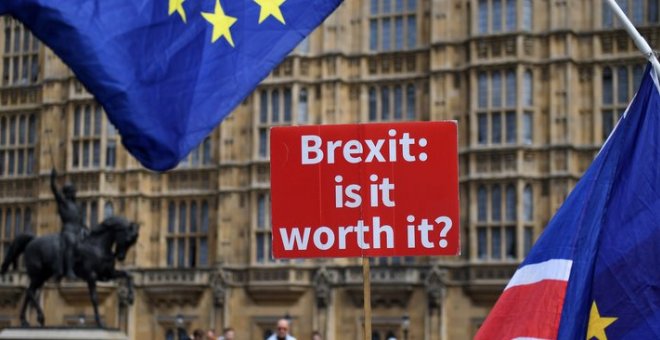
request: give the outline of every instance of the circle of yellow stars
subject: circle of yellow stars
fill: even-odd
[[[231,27],[237,22],[238,18],[227,15],[224,11],[221,5],[220,0],[216,0],[213,12],[202,12],[201,15],[207,22],[211,24],[213,28],[211,42],[214,43],[222,37],[233,47],[235,47],[231,32]],[[283,24],[286,24],[280,8],[286,0],[254,0],[260,7],[260,11],[258,23],[260,24],[270,17],[272,17]],[[187,0],[169,0],[168,13],[170,17],[176,13],[180,16],[184,23],[188,23],[185,10],[182,4]]]

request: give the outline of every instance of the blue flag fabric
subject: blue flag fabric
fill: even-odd
[[[578,339],[660,339],[660,99],[657,77],[648,66],[637,94],[624,115],[596,158],[547,227],[509,283],[477,335],[477,339],[541,338]]]
[[[596,189],[589,201],[594,201],[593,207],[597,211],[590,225],[580,225],[572,238],[575,245],[574,265],[567,291],[559,334],[559,338],[583,338],[586,330],[588,338],[604,334],[611,339],[660,339],[660,98],[656,74],[648,67],[636,96],[598,157],[597,166],[598,174],[592,178]]]
[[[294,47],[327,17],[340,4],[341,0],[108,0],[1,0],[0,14],[10,14],[22,22],[63,60],[103,106],[112,122],[120,132],[125,147],[146,167],[155,170],[164,170],[174,167],[220,123]]]

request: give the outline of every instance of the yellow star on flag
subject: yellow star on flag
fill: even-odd
[[[285,21],[281,11],[280,6],[287,0],[255,0],[256,3],[260,5],[261,9],[260,10],[260,14],[258,23],[260,24],[266,19],[270,16],[272,16],[285,25]]]
[[[591,308],[588,328],[586,340],[590,340],[594,338],[601,340],[608,340],[604,329],[617,320],[617,317],[601,317],[601,316],[594,300]]]
[[[185,11],[183,7],[183,2],[186,0],[169,0],[169,10],[168,12],[170,16],[175,12],[177,12],[181,17],[184,23],[186,23],[186,15]]]
[[[220,37],[224,37],[231,46],[235,47],[231,34],[230,27],[236,23],[237,18],[225,15],[219,0],[216,0],[215,8],[213,13],[202,12],[202,16],[213,26],[212,39],[212,43],[216,42]]]

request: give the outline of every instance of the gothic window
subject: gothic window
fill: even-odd
[[[416,103],[416,88],[414,84],[406,85],[394,85],[392,86],[384,85],[377,87],[370,87],[368,91],[368,120],[372,122],[383,121],[391,121],[412,120],[416,119],[416,111],[415,107]],[[406,90],[404,99],[404,87]]]
[[[188,268],[205,267],[209,265],[209,231],[210,230],[209,208],[207,200],[183,200],[178,202],[171,201],[168,205],[168,225],[166,239],[166,263],[168,267],[184,267]]]
[[[0,206],[0,253],[5,254],[10,244],[17,235],[23,233],[29,233],[33,232],[32,221],[32,209],[28,206]]]
[[[526,70],[524,74],[523,89],[524,93],[523,94],[523,104],[530,107],[533,106],[533,78],[532,73],[530,70]]]
[[[517,140],[517,92],[516,75],[515,70],[500,71],[482,72],[477,74],[477,143],[483,145],[498,145],[505,141],[508,144],[515,144]]]
[[[602,107],[601,112],[602,124],[601,128],[602,134],[602,140],[605,141],[626,109],[629,102],[632,98],[637,88],[640,84],[644,68],[642,65],[621,65],[614,67],[607,66],[603,68],[602,75]]]
[[[481,221],[486,221],[487,217],[487,194],[486,189],[483,185],[478,188],[477,197],[477,210],[478,220]]]
[[[658,0],[617,0],[616,2],[623,11],[631,20],[636,25],[646,25],[658,23],[659,11],[658,4]],[[602,14],[601,19],[602,27],[605,28],[621,27],[621,24],[606,1],[602,1]]]
[[[35,160],[34,153],[37,133],[36,118],[35,114],[27,114],[22,113],[9,116],[4,116],[0,117],[0,175],[21,176],[34,174],[34,164]]]
[[[103,113],[102,107],[97,103],[87,103],[85,104],[75,104],[73,110],[73,131],[71,141],[72,155],[71,164],[74,169],[98,169],[103,164],[110,169],[116,165],[116,134],[113,126],[107,119]]]
[[[524,144],[532,144],[533,142],[533,113],[530,111],[525,111],[523,114],[523,125],[522,132],[523,134],[522,139]]]
[[[28,85],[33,84],[37,81],[39,76],[38,55],[38,51],[39,41],[18,21],[9,17],[3,19],[5,24],[4,37],[5,41],[4,52],[2,59],[2,85]]]
[[[514,32],[517,28],[517,12],[518,0],[479,0],[477,12],[477,32],[480,34],[494,34],[504,32]],[[527,29],[527,24],[531,24],[531,1],[527,1],[523,0],[523,28]],[[526,5],[530,6],[528,11]]]
[[[416,47],[417,43],[417,26],[416,22],[417,0],[397,0],[392,7],[392,0],[370,0],[370,7],[369,36],[369,49],[372,51],[386,51],[412,49]]]
[[[491,220],[495,222],[501,221],[502,198],[502,194],[500,185],[493,185],[491,193]]]
[[[494,184],[488,187],[484,185],[480,185],[477,191],[477,205],[478,215],[476,229],[476,253],[477,259],[500,261],[505,260],[518,259],[516,222],[515,209],[515,186],[511,184],[506,185],[506,189],[503,196],[502,187],[504,186],[500,184]],[[490,216],[486,211],[486,201],[490,196]],[[502,209],[505,208],[505,220],[502,219]],[[506,203],[503,208],[502,201],[503,197]]]
[[[517,212],[516,214],[517,206],[517,202],[515,186],[511,184],[507,186],[506,193],[506,221],[515,221],[517,217]]]
[[[267,159],[269,156],[269,141],[270,127],[278,125],[290,125],[293,121],[293,98],[294,94],[290,87],[282,87],[268,90],[264,89],[259,92],[258,123],[256,126],[256,156],[260,159]],[[307,110],[307,102],[304,102],[304,109]],[[301,107],[299,104],[298,111],[300,113]],[[296,95],[300,97],[301,93],[297,93]],[[305,110],[305,115],[308,113]]]
[[[308,123],[308,109],[309,111],[308,102],[308,93],[306,88],[301,88],[299,95],[298,108],[298,120],[297,120],[299,124],[304,124]]]
[[[533,193],[531,185],[527,185],[524,190],[523,195],[523,202],[524,218],[526,222],[530,222],[534,220],[534,216]]]
[[[533,16],[532,0],[522,0],[522,26],[523,30],[529,31],[532,30]]]

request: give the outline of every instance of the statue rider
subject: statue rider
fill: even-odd
[[[55,182],[57,173],[54,167],[51,172],[51,176],[50,180],[51,188],[57,202],[58,212],[62,222],[62,227],[60,235],[62,263],[57,267],[61,270],[57,275],[58,279],[64,275],[70,279],[75,279],[75,275],[73,270],[74,262],[74,248],[79,240],[82,232],[86,228],[83,222],[81,209],[76,202],[76,188],[71,184],[67,184],[63,186],[61,194],[58,190]]]

